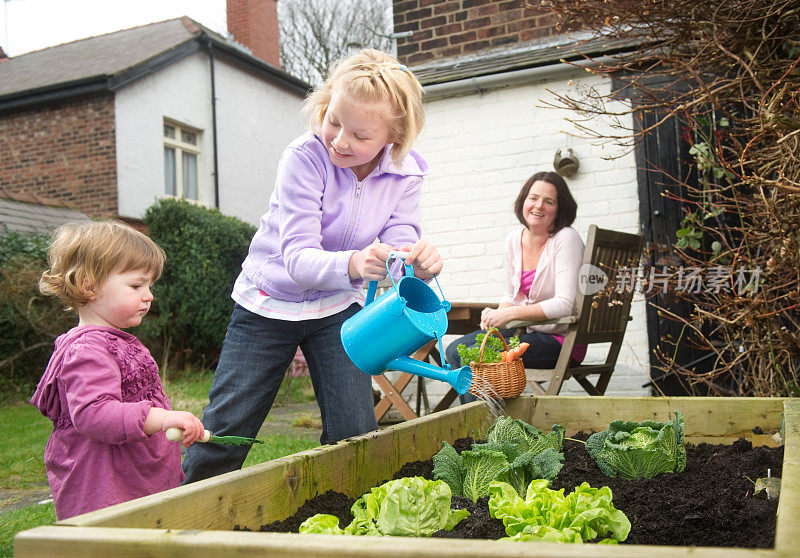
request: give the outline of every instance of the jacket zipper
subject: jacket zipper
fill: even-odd
[[[345,250],[349,249],[350,244],[354,231],[354,226],[357,219],[357,213],[360,200],[360,192],[364,181],[358,181],[356,178],[356,187],[351,206],[351,217],[346,230],[345,239],[343,243],[342,249]]]

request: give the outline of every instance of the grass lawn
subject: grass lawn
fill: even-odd
[[[18,490],[46,486],[46,479],[43,461],[43,453],[45,445],[52,429],[52,423],[38,412],[31,404],[19,404],[3,406],[0,410],[0,430],[3,434],[0,438],[0,488]]]
[[[7,557],[13,556],[13,538],[16,533],[38,526],[45,525],[52,525],[55,521],[55,515],[53,502],[47,504],[30,506],[5,512],[0,517],[0,556]]]
[[[52,428],[52,423],[25,401],[0,407],[0,428],[4,435],[0,437],[0,489],[17,490],[47,487],[46,477],[43,461],[43,452]],[[51,525],[56,521],[52,502],[24,507],[0,514],[0,558],[13,557],[13,538],[16,533],[42,525]],[[205,406],[212,379],[211,372],[199,372],[170,380],[165,386],[174,409],[190,411],[200,417]],[[279,434],[264,438],[265,443],[254,446],[244,463],[245,467],[315,447],[319,445],[317,440]],[[286,378],[276,399],[275,405],[312,401],[314,397],[309,378]]]

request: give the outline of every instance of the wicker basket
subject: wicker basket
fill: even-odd
[[[485,390],[482,394],[471,387],[468,392],[476,396],[485,396],[487,390],[490,396],[495,396],[485,387],[484,383],[489,383],[500,398],[507,399],[518,397],[526,387],[526,376],[524,366],[521,359],[516,359],[510,362],[483,363],[482,359],[485,346],[490,335],[494,334],[500,338],[506,351],[508,350],[508,346],[502,335],[496,330],[488,330],[482,342],[479,354],[479,362],[471,362],[470,367],[473,374],[473,385],[477,384],[474,377],[482,378],[483,382],[478,380],[477,385]]]

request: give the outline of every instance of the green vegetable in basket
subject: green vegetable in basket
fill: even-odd
[[[481,333],[477,335],[473,346],[467,348],[464,343],[460,343],[457,347],[457,351],[461,360],[461,365],[467,365],[471,362],[495,363],[501,361],[500,353],[505,350],[502,340],[498,337],[494,335],[490,336],[485,345],[482,359],[480,359],[480,347],[484,338],[492,328],[485,333]],[[518,346],[520,341],[518,336],[513,336],[506,341],[510,349]]]

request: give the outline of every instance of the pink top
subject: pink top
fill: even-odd
[[[48,480],[54,498],[56,515],[59,520],[179,486],[184,477],[180,464],[180,444],[167,441],[163,432],[146,436],[143,426],[148,413],[153,406],[171,410],[171,406],[162,388],[156,364],[149,352],[135,336],[112,327],[85,326],[74,328],[56,339],[54,352],[30,402],[55,424],[46,447],[44,457]]]
[[[528,292],[529,292],[536,274],[536,269],[528,270],[523,269],[521,273],[521,279],[519,292],[524,294],[526,297]]]

